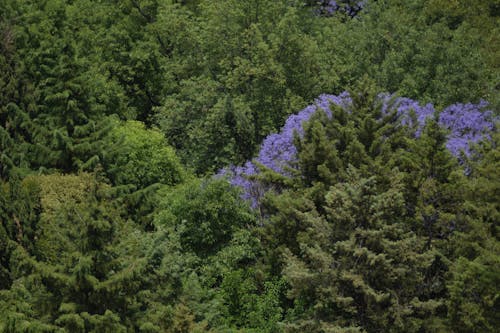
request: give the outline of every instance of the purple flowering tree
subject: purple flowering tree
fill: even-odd
[[[331,16],[337,13],[344,13],[351,17],[355,16],[366,6],[367,0],[323,0],[319,1],[313,1],[317,7],[317,13],[321,15],[327,16]]]
[[[483,139],[490,139],[489,133],[494,130],[495,118],[492,111],[487,109],[488,103],[483,100],[477,104],[467,103],[468,104],[457,103],[449,106],[439,113],[438,124],[448,131],[447,140],[447,148],[456,158],[461,158],[461,155],[470,156],[471,150],[471,145],[479,143]],[[419,137],[427,119],[435,115],[436,111],[431,103],[422,106],[416,101],[402,97],[391,100],[392,96],[388,94],[383,94],[379,95],[383,102],[382,112],[388,112],[391,108],[396,108],[402,124],[410,127],[416,126],[415,136]]]
[[[424,126],[427,118],[434,115],[436,111],[431,103],[421,106],[417,101],[404,97],[394,97],[392,94],[382,93],[378,97],[382,103],[382,113],[386,114],[390,111],[396,109],[399,118],[402,125],[416,128],[415,136],[419,137]]]
[[[337,96],[325,94],[316,99],[314,104],[306,107],[297,114],[291,116],[286,120],[285,124],[280,132],[271,134],[266,137],[263,142],[258,157],[253,161],[248,161],[242,166],[233,166],[223,170],[218,174],[223,176],[229,175],[232,184],[243,189],[243,198],[251,201],[253,207],[257,206],[258,199],[270,188],[252,178],[260,172],[257,164],[261,165],[285,176],[289,176],[289,171],[294,168],[294,164],[297,160],[297,152],[294,142],[294,136],[296,132],[299,136],[303,135],[303,129],[302,124],[310,118],[313,114],[319,110],[324,112],[331,118],[330,104],[334,104],[346,108],[352,103],[348,93],[345,92]]]
[[[259,154],[253,161],[248,161],[242,166],[233,166],[223,170],[218,174],[228,176],[232,184],[243,189],[243,198],[249,200],[254,208],[258,206],[258,201],[271,187],[255,179],[260,171],[259,165],[286,177],[291,176],[291,171],[297,168],[297,150],[294,144],[294,135],[303,136],[303,123],[308,120],[316,112],[325,112],[329,119],[332,115],[330,108],[333,105],[349,110],[352,104],[352,100],[346,91],[338,96],[325,94],[318,97],[313,104],[308,106],[296,114],[289,117],[280,132],[271,134],[263,141]],[[469,156],[471,152],[471,145],[490,137],[488,133],[494,129],[495,118],[492,112],[486,109],[487,103],[483,101],[478,104],[454,104],[444,109],[439,115],[438,122],[440,126],[448,130],[447,147],[452,154],[460,159],[464,156]],[[378,101],[381,105],[382,115],[396,110],[399,124],[415,128],[415,137],[419,136],[428,118],[436,115],[436,110],[432,104],[421,105],[416,101],[402,97],[395,97],[389,94],[379,94]]]
[[[458,157],[463,153],[468,157],[471,152],[471,144],[476,144],[485,138],[491,140],[490,134],[494,129],[495,118],[491,110],[484,110],[489,103],[482,101],[478,104],[454,104],[444,109],[439,115],[439,123],[441,127],[446,128],[449,132],[446,145],[448,150],[454,155]]]

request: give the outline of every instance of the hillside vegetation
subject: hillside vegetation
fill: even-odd
[[[303,333],[454,332],[497,332],[500,322],[500,0],[336,0],[0,0],[0,333],[43,332],[198,332]]]

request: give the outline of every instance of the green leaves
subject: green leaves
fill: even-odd
[[[231,239],[234,232],[239,229],[252,226],[255,222],[255,218],[250,212],[248,207],[238,198],[237,193],[227,182],[220,180],[218,181],[208,181],[204,183],[197,181],[188,182],[170,193],[163,200],[161,209],[155,223],[173,228],[179,232],[183,249],[194,251],[198,256],[207,256],[223,248]]]
[[[143,123],[136,121],[128,121],[117,126],[112,130],[108,138],[109,145],[113,147],[103,158],[103,163],[111,179],[115,185],[126,185],[130,184],[135,185],[137,189],[141,189],[153,184],[159,183],[167,185],[174,185],[183,181],[186,177],[186,173],[176,156],[174,150],[168,146],[166,141],[162,134],[158,131],[153,129],[146,129]]]
[[[437,106],[488,99],[494,110],[498,103],[498,1],[391,0],[366,2],[351,20],[345,15],[320,15],[310,9],[314,1],[158,0],[4,0],[0,2],[0,314],[0,332],[322,332],[493,332],[500,326],[498,226],[500,216],[498,136],[492,132],[493,143],[483,143],[457,163],[444,148],[446,134],[431,120],[421,132],[416,114],[397,124],[394,112],[377,102],[377,91],[395,92],[422,102],[431,101]],[[331,110],[331,117],[319,113],[313,116],[292,145],[293,132],[312,108],[306,108],[289,126],[288,138],[270,136],[258,161],[244,168],[271,189],[261,200],[256,213],[224,179],[212,179],[210,174],[228,165],[252,160],[262,139],[282,126],[285,119],[321,94],[318,105],[325,108],[329,97],[353,102]],[[435,110],[405,99],[403,110],[418,106],[422,117]],[[449,124],[462,121],[452,107],[441,114]],[[283,148],[278,157],[294,164],[291,169],[275,164],[276,150]],[[464,140],[475,126],[459,126]],[[255,176],[256,165],[269,168]],[[478,108],[474,122],[484,118]],[[194,180],[191,172],[208,177]],[[351,88],[351,95],[334,95]],[[496,131],[488,118],[488,130]]]

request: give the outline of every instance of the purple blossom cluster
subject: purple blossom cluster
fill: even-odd
[[[330,105],[333,104],[346,108],[352,103],[348,93],[344,92],[338,96],[325,94],[320,96],[315,100],[315,104],[308,106],[297,114],[289,117],[286,121],[280,133],[275,134],[271,134],[265,138],[261,146],[260,152],[255,161],[281,174],[286,174],[286,169],[290,167],[296,159],[296,149],[294,145],[294,133],[296,132],[299,136],[303,136],[303,129],[302,124],[306,121],[318,110],[324,111],[328,117],[331,117]]]
[[[382,115],[386,114],[393,110],[397,110],[398,117],[402,125],[412,127],[416,127],[416,136],[419,137],[424,126],[427,118],[434,115],[436,111],[431,103],[421,106],[417,101],[404,97],[400,97],[394,98],[392,94],[383,93],[378,96],[382,103]]]
[[[330,109],[331,103],[347,109],[352,102],[347,91],[337,96],[324,94],[318,97],[313,105],[309,105],[298,113],[289,117],[286,121],[280,132],[271,134],[266,137],[263,142],[258,157],[253,161],[248,161],[242,166],[233,166],[222,170],[219,174],[222,176],[229,175],[231,180],[232,185],[241,187],[244,191],[242,197],[251,201],[254,208],[257,204],[257,200],[270,188],[251,178],[260,172],[256,164],[262,165],[282,175],[289,176],[289,171],[294,168],[294,164],[297,160],[297,152],[294,142],[294,136],[296,132],[298,136],[303,136],[303,122],[307,121],[316,111],[320,110],[326,113],[328,117],[333,116]]]
[[[448,131],[446,147],[456,157],[461,158],[462,153],[469,157],[471,152],[471,145],[479,142],[485,138],[490,139],[489,133],[494,129],[495,118],[491,110],[486,110],[488,103],[483,100],[477,104],[467,103],[468,104],[457,103],[449,106],[439,113],[438,124]],[[425,124],[426,120],[436,114],[434,107],[431,103],[421,106],[418,102],[411,99],[402,97],[394,99],[390,94],[382,94],[378,96],[383,100],[382,111],[383,115],[396,107],[401,124],[412,127],[416,125],[416,137],[420,136],[422,130]]]
[[[318,14],[327,16],[331,16],[336,13],[344,13],[351,17],[353,17],[357,15],[359,11],[361,11],[366,4],[367,0],[360,0],[357,1],[353,0],[323,0],[318,2],[319,6],[317,10]]]
[[[485,138],[491,139],[488,133],[494,130],[495,118],[491,110],[485,110],[488,104],[486,101],[482,101],[478,104],[454,104],[444,109],[439,115],[439,122],[440,126],[448,130],[447,143],[447,149],[454,155],[458,157],[463,153],[468,157],[471,152],[471,144],[476,144]]]
[[[218,174],[229,176],[232,185],[243,188],[243,198],[249,200],[254,208],[258,206],[258,200],[270,189],[269,185],[263,184],[254,178],[259,172],[258,165],[262,165],[284,176],[290,176],[292,170],[296,169],[297,153],[294,143],[294,135],[302,136],[304,132],[303,125],[316,111],[324,111],[329,118],[332,118],[331,105],[335,105],[349,110],[352,104],[352,100],[346,91],[339,95],[321,95],[316,99],[314,104],[308,106],[298,113],[289,117],[280,132],[271,134],[264,139],[258,157],[252,161],[248,161],[242,166],[233,166],[223,170]],[[488,132],[494,130],[495,117],[491,111],[485,110],[487,103],[483,101],[478,104],[454,104],[444,109],[439,115],[439,125],[449,131],[447,138],[447,149],[459,159],[464,153],[467,157],[470,153],[470,144],[477,143],[484,138],[489,138]],[[389,94],[379,94],[378,101],[381,105],[381,115],[396,111],[400,124],[415,128],[415,136],[419,136],[428,118],[433,116],[437,113],[432,104],[421,105],[416,101],[406,98],[396,98]]]

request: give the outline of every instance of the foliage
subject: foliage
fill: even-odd
[[[11,255],[18,268],[13,271],[14,284],[8,292],[2,295],[3,321],[5,331],[12,332],[27,330],[55,330],[60,327],[79,331],[126,330],[122,320],[117,313],[125,313],[122,308],[136,291],[125,287],[139,272],[141,265],[131,269],[124,266],[124,259],[136,251],[132,248],[128,251],[119,244],[124,234],[134,229],[122,223],[115,210],[103,196],[106,187],[95,182],[92,175],[84,174],[77,176],[67,176],[55,175],[33,178],[40,186],[40,197],[41,211],[38,229],[35,237],[33,254],[20,247]],[[124,292],[128,289],[132,294]]]
[[[417,332],[497,332],[499,320],[499,144],[498,129],[500,54],[500,5],[498,0],[272,1],[202,0],[1,0],[0,9],[0,332]]]
[[[173,57],[180,57],[173,68],[176,79],[175,85],[158,110],[157,122],[187,163],[193,166],[197,172],[213,171],[230,162],[243,162],[254,154],[256,145],[272,130],[282,125],[285,117],[314,96],[310,87],[318,93],[327,88],[336,77],[327,75],[322,67],[318,44],[312,31],[317,23],[294,6],[290,6],[288,1],[275,1],[271,4],[262,0],[245,3],[228,0],[219,2],[203,1],[199,5],[200,12],[196,19],[190,19],[190,14],[184,7],[174,6],[166,7],[160,15],[165,22],[176,22],[177,27],[165,32],[174,47]],[[187,27],[185,32],[176,33],[179,26]],[[184,37],[182,43],[178,42],[179,35]],[[186,72],[187,65],[191,71]]]
[[[443,329],[446,317],[444,276],[448,268],[442,251],[449,236],[447,232],[459,218],[458,209],[464,200],[455,189],[461,182],[449,180],[458,166],[445,147],[444,134],[434,121],[426,124],[420,137],[415,138],[413,133],[392,120],[397,111],[384,114],[373,105],[374,97],[369,90],[354,97],[352,109],[332,108],[330,118],[324,113],[316,113],[304,125],[304,134],[297,141],[299,175],[294,186],[264,204],[271,215],[271,223],[267,228],[271,247],[281,244],[281,249],[272,253],[277,259],[278,266],[289,285],[288,296],[293,303],[285,318],[285,330],[290,332],[359,331],[404,331],[413,332]],[[389,139],[381,141],[373,140],[384,136]],[[407,165],[402,160],[414,160]]]
[[[499,211],[499,184],[497,180],[500,158],[498,142],[499,138],[498,132],[492,137],[492,143],[482,150],[482,158],[473,168],[471,176],[473,180],[470,184],[467,211],[467,216],[470,222],[456,234],[454,238],[457,258],[454,262],[448,282],[450,293],[449,301],[450,305],[450,311],[449,315],[451,327],[458,332],[475,331],[494,332],[499,323],[500,319],[495,310],[500,300],[498,290],[498,260],[500,251],[499,244],[498,222]]]
[[[143,123],[136,121],[128,121],[117,126],[112,130],[109,136],[109,145],[116,147],[103,157],[103,164],[110,178],[115,185],[127,185],[131,184],[140,189],[156,183],[170,185],[174,185],[183,181],[186,176],[182,166],[177,158],[173,149],[166,144],[166,140],[160,132],[153,129],[146,129]]]
[[[219,250],[229,242],[234,231],[245,226],[253,224],[254,218],[244,203],[240,202],[235,194],[236,190],[223,181],[211,181],[202,185],[199,181],[189,182],[167,195],[162,201],[163,208],[157,218],[156,224],[165,225],[176,228],[180,235],[183,249],[194,251],[197,255],[206,255],[211,254]]]
[[[284,176],[290,176],[299,165],[297,164],[298,152],[294,143],[296,136],[303,137],[304,133],[303,123],[312,118],[315,113],[319,111],[324,112],[328,118],[334,117],[332,110],[339,107],[343,109],[342,114],[335,114],[341,117],[339,121],[345,121],[346,113],[352,112],[353,102],[348,93],[344,93],[338,96],[330,95],[321,95],[314,104],[307,107],[295,115],[290,116],[279,133],[268,135],[261,145],[259,154],[254,162],[248,161],[242,166],[234,167],[221,171],[220,175],[228,175],[233,185],[241,187],[244,192],[243,199],[251,200],[253,207],[257,207],[259,199],[271,188],[256,178],[262,168],[269,169]],[[457,103],[446,108],[439,114],[439,125],[448,131],[446,147],[457,157],[461,158],[463,153],[468,157],[471,153],[471,145],[479,143],[484,139],[490,138],[489,134],[494,130],[495,118],[491,110],[485,110],[487,103],[483,102],[476,105],[470,103],[466,104]],[[374,107],[381,103],[380,114],[373,120],[384,124],[384,117],[394,124],[400,124],[414,129],[415,136],[419,137],[427,120],[431,119],[437,115],[433,105],[429,103],[422,107],[418,102],[408,98],[396,97],[381,93],[374,102]]]

